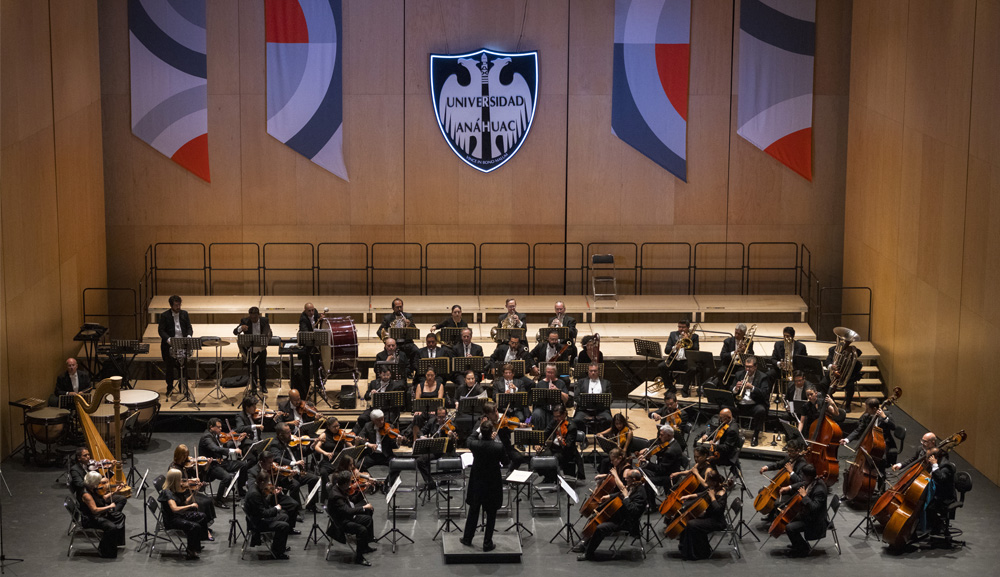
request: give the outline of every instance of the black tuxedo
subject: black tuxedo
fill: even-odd
[[[369,382],[363,398],[367,401],[371,401],[373,392],[387,392],[400,391],[404,392],[404,398],[407,388],[405,382],[401,380],[389,381],[387,386],[383,387],[381,380],[377,379]],[[356,433],[362,430],[370,420],[370,414],[373,408],[369,405],[357,419],[353,430]],[[386,417],[387,422],[396,422],[401,412],[401,408],[395,408],[393,409],[382,409]]]
[[[248,529],[263,532],[273,531],[274,535],[271,547],[272,554],[278,557],[285,557],[285,550],[288,536],[293,528],[289,521],[294,522],[294,517],[290,518],[290,514],[267,502],[274,501],[274,497],[265,497],[259,490],[254,483],[244,501],[243,506],[249,525]]]
[[[784,341],[780,340],[774,343],[774,345],[771,357],[774,362],[783,361],[785,356]],[[799,356],[807,356],[807,350],[805,344],[799,341],[793,341],[792,353],[792,357]]]
[[[478,431],[467,437],[466,443],[474,458],[469,477],[466,499],[469,509],[464,529],[464,541],[471,542],[480,517],[480,507],[484,510],[486,518],[484,544],[492,543],[497,511],[503,502],[503,482],[501,466],[509,463],[508,454],[510,447],[510,430],[503,430],[498,433],[496,439],[482,439]]]
[[[159,315],[158,334],[161,339],[161,357],[165,365],[164,370],[168,396],[172,391],[174,382],[179,365],[177,361],[171,354],[169,339],[173,337],[193,337],[193,329],[187,311],[181,310],[178,315],[182,334],[176,334],[176,328],[172,311],[168,309]]]
[[[314,421],[314,418],[305,415],[299,414],[297,419],[295,415],[295,407],[293,407],[290,401],[286,399],[284,402],[279,403],[277,411],[285,414],[275,417],[275,422],[291,422],[298,419],[299,421],[299,426]]]
[[[855,348],[857,359],[854,364],[851,375],[843,381],[845,396],[845,402],[844,406],[849,412],[855,395],[856,386],[862,375],[862,364],[860,361],[860,350]],[[828,368],[833,363],[836,346],[831,346],[828,351],[828,355],[825,364]],[[824,378],[823,382],[828,386],[830,382],[830,376],[828,373]]]
[[[684,377],[687,377],[688,364],[686,358],[682,360],[675,358],[674,362],[668,367],[665,360],[658,363],[658,372],[666,387],[676,393],[676,386],[674,380],[674,372],[685,372]],[[672,331],[669,335],[668,340],[664,348],[664,355],[670,355],[673,350],[674,345],[681,339],[681,332],[677,331]],[[692,332],[690,336],[692,343],[690,350],[698,351],[700,347],[699,334]],[[689,384],[686,379],[682,390],[687,394]]]
[[[804,481],[791,485],[792,491],[796,491],[803,486],[807,486],[807,495],[802,498],[802,506],[796,519],[787,525],[786,531],[793,546],[793,552],[801,553],[808,552],[809,548],[808,540],[818,539],[825,536],[827,527],[827,503],[828,489],[826,483],[817,478],[811,485],[806,485]]]
[[[48,406],[57,407],[59,402],[59,396],[68,394],[73,392],[72,382],[68,373],[64,371],[57,379],[55,389],[53,394],[49,399]],[[88,392],[91,388],[91,381],[89,373],[81,369],[77,369],[78,381],[78,393]]]
[[[400,369],[399,375],[405,380],[411,372],[411,360],[409,356],[397,347],[395,357]],[[376,354],[375,359],[376,363],[383,362],[387,362],[389,355],[388,351],[383,350]],[[413,360],[413,364],[415,365],[416,360]]]
[[[328,530],[328,534],[339,541],[344,542],[343,535],[347,534],[356,535],[356,547],[355,560],[361,559],[364,553],[369,552],[369,546],[373,539],[373,522],[372,511],[354,503],[339,485],[335,485],[330,492],[327,504],[327,511],[331,518]]]
[[[539,430],[547,428],[553,417],[553,409],[555,405],[550,404],[534,406],[532,411],[531,422],[534,429]],[[555,387],[562,393],[569,394],[569,388],[563,380],[557,378],[554,382]],[[532,385],[531,389],[542,388],[547,390],[550,386],[549,382],[543,379]],[[572,406],[572,398],[570,397],[566,403],[567,406]],[[529,390],[529,402],[531,402],[531,394]]]
[[[505,386],[505,381],[501,375],[499,378],[493,381],[492,394],[492,400],[498,403],[498,409],[500,413],[504,412],[505,407],[500,405],[498,401],[499,394],[507,392]],[[529,393],[529,403],[530,401],[530,391],[536,383],[527,377],[513,377],[512,381],[518,392],[522,392]],[[507,413],[508,416],[517,418],[523,422],[526,415],[526,407],[511,407]]]
[[[716,444],[715,448],[719,455],[718,459],[713,461],[714,465],[721,466],[732,465],[736,463],[738,459],[738,454],[743,442],[737,422],[733,419],[720,439]],[[707,440],[711,441],[714,439],[710,438]]]
[[[364,457],[359,467],[360,471],[367,471],[371,466],[382,465],[388,466],[389,463],[394,456],[394,451],[398,446],[397,440],[391,439],[387,437],[382,437],[380,446],[378,451],[369,450],[364,452]],[[359,442],[379,444],[377,432],[373,421],[368,421],[358,434],[359,438],[355,443],[357,447]],[[398,476],[398,472],[390,472],[386,480],[388,486],[392,485]]]
[[[304,399],[308,397],[310,382],[314,382],[317,387],[321,387],[320,378],[318,369],[321,362],[319,358],[319,353],[316,347],[308,347],[302,346],[299,356],[301,363],[301,370],[300,377],[297,381],[293,381],[293,386],[299,391],[302,398]],[[314,332],[314,328],[320,317],[318,312],[314,312],[311,316],[304,311],[300,314],[298,332]]]
[[[199,455],[222,461],[214,462],[206,467],[204,477],[210,480],[218,480],[222,482],[215,492],[217,500],[221,497],[236,473],[243,469],[247,462],[241,459],[237,460],[228,460],[230,450],[236,448],[234,442],[230,441],[223,446],[211,431],[205,431],[199,441]]]
[[[300,452],[299,447],[291,448],[285,443],[275,436],[268,447],[268,451],[272,456],[275,463],[284,466],[293,466],[292,463],[300,460],[309,454],[304,450]],[[300,488],[305,486],[307,491],[311,490],[319,480],[318,476],[303,469],[299,474],[288,477],[288,494],[297,503],[300,508],[302,507]]]
[[[654,484],[669,489],[671,474],[685,469],[689,461],[684,454],[684,447],[675,436],[666,447],[655,454],[650,462],[643,469]],[[660,442],[654,439],[651,444],[655,445]]]
[[[253,443],[261,440],[263,431],[262,423],[259,421],[255,421],[241,409],[234,417],[233,424],[233,431],[238,434],[246,433],[247,435],[241,445],[245,456],[246,452]],[[251,457],[249,461],[254,463],[255,459]]]
[[[562,321],[562,326],[569,328],[569,338],[575,340],[578,334],[577,323],[576,319],[574,317],[564,314]],[[552,326],[553,321],[558,317],[553,316],[548,319],[548,326]]]
[[[410,363],[409,370],[416,370],[416,360],[418,356],[418,348],[410,338],[405,339],[396,339],[397,349],[404,352]],[[395,313],[388,313],[384,315],[378,330],[379,335],[384,328],[388,332],[390,326],[396,317]],[[406,326],[417,327],[412,321],[412,314],[404,312],[401,315],[411,323]]]
[[[496,369],[497,374],[500,374],[508,352],[510,348],[509,343],[500,343],[490,357],[490,366]],[[526,349],[522,348],[516,355],[515,360],[525,360],[525,372],[529,371],[531,367],[535,366],[534,358],[528,353]]]
[[[246,354],[246,361],[253,364],[253,369],[251,372],[252,379],[258,384],[262,393],[267,393],[267,381],[266,377],[267,363],[267,349],[266,346],[260,352],[250,352],[240,346],[240,354]],[[245,317],[241,319],[239,324],[234,328],[233,333],[235,336],[241,334],[241,326],[246,325],[248,328],[247,334],[257,334],[266,335],[268,343],[273,335],[268,319],[260,315],[259,320],[259,333],[253,333],[253,324],[249,317]]]
[[[550,420],[545,429],[544,435],[546,440],[553,439],[548,444],[546,451],[548,454],[556,456],[560,467],[566,476],[575,472],[578,479],[584,479],[584,464],[576,443],[577,435],[577,429],[572,420],[567,419],[567,433],[563,443],[555,443],[555,430],[558,425],[555,420]],[[547,483],[556,479],[546,479]]]
[[[770,390],[770,383],[766,374],[758,368],[751,378],[752,386],[749,390],[749,402],[745,401],[745,396],[736,397],[736,407],[741,415],[752,417],[752,428],[756,436],[762,430],[768,409]],[[746,376],[745,368],[733,380],[733,384],[729,389],[736,394],[737,388]]]
[[[720,358],[722,366],[721,369],[724,373],[731,361],[736,347],[736,340],[735,336],[726,338],[723,342],[723,346],[720,354]],[[744,354],[753,354],[754,343],[751,342],[749,348]]]
[[[585,558],[589,560],[598,559],[597,550],[604,539],[608,536],[620,530],[626,530],[632,537],[641,538],[640,534],[639,523],[642,515],[646,512],[647,506],[646,488],[640,485],[636,485],[631,488],[627,498],[620,491],[610,494],[611,499],[622,496],[623,500],[621,508],[614,514],[610,520],[598,525],[590,539],[586,542],[585,553]],[[601,552],[607,555],[614,555],[610,553]]]
[[[525,329],[525,336],[527,337],[528,334],[527,329],[527,315],[523,313],[515,312],[516,316],[520,319],[520,326],[515,328],[520,328]],[[501,327],[504,320],[509,315],[505,312],[498,315],[496,325],[498,328]]]
[[[542,363],[549,362],[548,341],[543,341],[535,346],[531,353],[536,365],[541,365]],[[554,361],[567,361],[571,362],[577,357],[577,350],[575,345],[570,345],[563,354],[558,354],[566,344],[561,341],[555,348],[554,354],[557,355]]]
[[[600,431],[606,429],[610,424],[612,417],[610,409],[598,411],[593,409],[582,410],[578,407],[573,416],[573,420],[579,429],[583,429],[588,421],[593,421],[593,427],[591,431],[595,430]],[[584,394],[589,394],[589,390],[590,380],[588,376],[574,383],[571,397],[574,403],[578,403],[579,395]],[[611,394],[611,384],[609,380],[599,378],[600,388],[599,394]]]

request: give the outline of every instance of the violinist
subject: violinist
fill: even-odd
[[[610,427],[597,434],[599,436],[616,444],[627,456],[633,444],[633,430],[626,418],[622,413],[617,413],[611,421]],[[574,425],[576,423],[574,418]],[[577,426],[579,431],[579,424]]]
[[[675,436],[683,447],[687,445],[688,436],[693,428],[693,423],[686,410],[679,407],[676,397],[673,393],[667,392],[664,396],[664,405],[658,409],[653,410],[649,415],[650,419],[659,421],[659,425],[669,424],[675,431]]]
[[[354,503],[348,494],[353,478],[352,474],[346,471],[341,471],[335,475],[333,488],[331,489],[326,509],[330,516],[330,524],[328,528],[328,534],[333,538],[344,543],[343,534],[355,535],[356,541],[354,563],[364,566],[372,566],[364,555],[378,550],[371,545],[373,538],[373,506],[367,502],[362,505]]]
[[[533,388],[540,388],[560,391],[561,405],[567,406],[567,404],[570,400],[567,387],[563,380],[558,378],[555,364],[549,364],[545,366],[544,377],[535,384]],[[553,411],[555,407],[560,405],[545,404],[534,407],[531,418],[531,423],[536,430],[545,430],[553,417]]]
[[[817,479],[817,473],[815,467],[811,464],[806,464],[800,470],[801,481],[781,489],[781,495],[798,493],[802,498],[802,507],[798,515],[786,526],[786,532],[791,542],[789,557],[804,557],[808,555],[810,549],[808,541],[822,538],[826,533],[828,523],[827,516],[827,503],[828,489],[826,483]]]
[[[463,439],[470,434],[477,420],[480,416],[479,409],[475,407],[463,409],[459,408],[461,398],[467,398],[486,397],[485,389],[477,382],[477,374],[473,371],[469,369],[463,376],[455,391],[453,405],[457,412],[455,422],[458,431],[459,437]]]
[[[700,560],[710,558],[713,550],[710,544],[711,533],[727,529],[726,510],[728,493],[722,476],[714,469],[707,469],[703,480],[710,503],[706,511],[699,517],[688,521],[686,527],[679,537],[679,549],[684,560]],[[684,500],[698,497],[697,493],[680,497]]]
[[[292,447],[293,441],[291,431],[287,423],[276,423],[275,428],[275,437],[268,447],[268,451],[272,456],[275,463],[281,466],[291,467],[296,473],[289,478],[289,494],[301,508],[301,494],[299,490],[300,486],[306,486],[308,491],[312,490],[315,484],[319,482],[319,477],[312,473],[307,471],[304,456],[304,450],[301,443],[293,443],[298,446]],[[316,506],[313,501],[306,509],[310,511]]]
[[[741,416],[748,416],[752,418],[752,429],[751,446],[756,447],[759,442],[759,436],[763,428],[768,409],[770,384],[766,375],[761,371],[757,371],[757,359],[753,356],[747,356],[744,360],[744,369],[735,377],[735,383],[730,389],[736,396],[736,406]]]
[[[123,546],[125,542],[125,515],[119,511],[106,495],[102,485],[107,485],[107,480],[99,472],[91,471],[86,474],[83,482],[84,488],[77,497],[83,526],[87,528],[100,529],[103,533],[98,548],[101,558],[117,558],[118,546]]]
[[[361,413],[356,422],[354,428],[355,433],[361,431],[367,423],[371,420],[370,415],[372,409],[370,404],[372,400],[373,393],[380,393],[398,391],[406,391],[407,388],[405,382],[401,380],[391,380],[392,372],[389,365],[378,365],[378,378],[369,382],[367,390],[364,395],[364,400],[369,402],[369,407]],[[395,407],[389,410],[390,421],[396,421],[400,415],[401,408]]]
[[[312,449],[319,459],[319,474],[325,480],[333,470],[333,461],[342,450],[353,446],[357,436],[343,430],[339,421],[336,417],[330,417],[324,422],[324,427],[312,445]]]
[[[284,403],[280,403],[275,418],[276,423],[280,422],[285,423],[297,430],[302,425],[306,423],[311,422],[315,419],[315,409],[310,409],[307,404],[303,400],[300,391],[290,388],[287,399]]]
[[[223,497],[224,490],[232,481],[234,474],[239,474],[247,465],[247,461],[239,458],[242,454],[242,450],[236,447],[236,442],[232,439],[225,443],[221,443],[219,438],[222,431],[221,419],[211,418],[209,422],[209,428],[201,437],[199,441],[199,454],[214,460],[206,466],[203,476],[208,481],[217,480],[221,481],[220,489],[216,493],[216,507],[225,509],[229,508]],[[237,458],[233,460],[228,458],[232,456]]]
[[[674,361],[668,366],[666,361],[659,362],[657,369],[661,378],[668,391],[676,393],[676,385],[674,381],[675,372],[687,373],[687,363],[684,345],[687,339],[691,342],[690,350],[699,351],[699,336],[691,328],[690,320],[685,319],[678,322],[676,331],[670,333],[664,349],[664,355],[675,355]],[[685,379],[682,389],[682,393],[687,396],[689,392],[689,380]]]
[[[384,413],[379,409],[373,409],[371,413],[371,419],[360,432],[358,442],[363,442],[368,449],[360,467],[362,471],[368,471],[369,467],[381,465],[387,466],[394,455],[394,450],[398,447],[396,438],[391,437],[391,428],[385,419]],[[399,473],[391,470],[386,480],[386,486],[391,487]]]
[[[891,470],[896,471],[907,468],[911,465],[923,459],[929,450],[936,447],[938,440],[936,436],[933,432],[928,432],[923,435],[920,442],[920,447],[911,458],[904,462],[894,464]]]
[[[208,520],[204,513],[199,512],[193,493],[183,481],[181,472],[175,469],[170,469],[167,474],[158,499],[161,507],[164,528],[182,530],[187,537],[186,555],[188,560],[198,559],[202,548],[202,540],[208,537]]]
[[[514,377],[514,366],[508,363],[503,365],[501,378],[496,379],[493,383],[494,400],[496,400],[496,395],[503,393],[508,393],[528,392],[533,385],[530,380],[525,377]],[[514,417],[523,422],[525,420],[525,416],[523,407],[511,407],[507,412],[507,416]]]
[[[576,444],[577,431],[576,427],[567,417],[567,409],[561,405],[555,405],[553,411],[553,417],[545,431],[546,449],[548,454],[556,456],[561,469],[568,475],[575,471],[577,480],[585,480],[584,462]]]
[[[796,484],[802,481],[802,470],[808,463],[805,458],[806,448],[805,442],[798,438],[789,439],[784,448],[786,455],[783,459],[760,468],[760,474],[785,469],[790,475],[788,485]],[[791,495],[786,493],[786,497],[779,500],[776,507],[766,514],[760,521],[769,524],[774,519],[780,509],[784,507]]]
[[[602,560],[606,554],[599,556],[597,550],[605,538],[621,529],[627,530],[631,536],[639,538],[639,522],[642,514],[646,511],[647,505],[646,491],[641,486],[644,482],[642,472],[633,469],[627,472],[624,481],[626,485],[625,490],[611,493],[602,498],[602,504],[620,497],[622,501],[622,505],[609,520],[598,525],[592,536],[586,542],[582,542],[577,546],[577,550],[582,549],[585,553],[577,557],[578,561],[589,561]]]
[[[300,535],[301,531],[295,529],[297,522],[301,522],[302,518],[299,505],[289,494],[293,486],[293,475],[285,475],[292,470],[288,467],[283,471],[279,470],[279,466],[275,464],[273,456],[267,452],[262,452],[257,459],[257,464],[248,469],[248,490],[253,487],[258,477],[263,473],[272,485],[272,489],[268,497],[269,501],[280,506],[280,510],[288,515],[289,535]]]
[[[198,510],[206,515],[209,526],[213,523],[216,517],[216,510],[214,498],[200,490],[205,483],[199,483],[200,475],[198,471],[198,466],[190,455],[187,446],[180,443],[174,450],[173,459],[168,469],[175,469],[180,471],[184,480],[188,483],[194,494],[194,499],[198,506]],[[213,540],[211,532],[209,532],[208,540]]]
[[[458,437],[453,418],[449,417],[447,410],[443,407],[438,407],[435,412],[435,418],[428,420],[421,429],[419,438],[426,439],[447,437],[446,452],[452,454],[456,453]],[[434,489],[435,484],[431,475],[431,461],[441,457],[441,454],[426,454],[417,456],[417,468],[425,482],[425,488]]]
[[[653,484],[668,489],[671,475],[684,469],[688,465],[688,460],[684,453],[684,448],[675,437],[674,429],[669,425],[663,425],[659,427],[657,438],[652,445],[660,447],[650,458],[640,458],[638,464],[650,479]]]
[[[876,426],[882,429],[884,433],[883,437],[885,444],[885,458],[875,461],[880,473],[879,482],[884,484],[886,470],[889,463],[894,463],[898,457],[898,449],[892,432],[897,427],[890,414],[882,410],[879,400],[875,398],[867,398],[865,402],[865,411],[859,419],[856,428],[846,437],[841,439],[840,444],[846,445],[859,439],[868,428],[873,418]]]
[[[375,487],[381,485],[381,481],[375,479],[368,474],[359,470],[354,459],[348,455],[342,455],[339,460],[336,469],[331,473],[334,477],[340,472],[345,471],[352,475],[354,480],[353,484],[362,487]],[[353,503],[367,502],[367,498],[364,493],[368,491],[362,490],[356,490],[348,494]],[[330,482],[331,486],[335,479],[331,478]]]
[[[560,340],[558,331],[553,330],[547,333],[545,341],[541,342],[532,349],[531,354],[535,361],[536,365],[541,365],[548,362],[567,361],[572,362],[577,355],[577,348],[570,342],[565,343]]]
[[[718,418],[718,426],[713,430],[704,434],[698,441],[702,443],[708,443],[714,453],[709,461],[718,467],[735,465],[738,459],[738,455],[741,443],[741,436],[738,424],[733,419],[732,410],[725,408],[720,411]]]
[[[582,394],[611,394],[611,384],[609,380],[600,378],[600,365],[592,361],[588,366],[588,372],[587,377],[579,380],[574,384],[574,395],[576,399]],[[599,430],[607,427],[612,420],[610,408],[600,411],[596,409],[589,409],[583,410],[578,407],[574,414],[573,419],[578,429],[583,429],[588,422],[593,423],[594,427]]]
[[[241,402],[241,410],[235,415],[234,419],[235,427],[233,431],[239,435],[244,435],[240,448],[244,455],[248,451],[252,444],[261,440],[264,426],[263,423],[263,415],[258,415],[257,408],[257,398],[250,396],[246,396]]]
[[[495,435],[494,423],[487,417],[483,417],[477,431],[468,436],[466,443],[473,455],[473,459],[466,496],[466,501],[469,507],[463,535],[460,541],[464,546],[472,546],[472,539],[479,521],[481,508],[485,515],[485,528],[483,546],[484,553],[495,549],[493,538],[497,511],[503,503],[504,492],[501,466],[507,463],[508,450],[510,446],[510,430],[501,430]]]
[[[280,560],[288,560],[286,543],[295,519],[279,504],[273,501],[276,489],[269,475],[262,471],[256,478],[246,497],[243,505],[248,523],[252,526],[247,528],[260,532],[274,532],[271,544],[271,553],[274,558]]]

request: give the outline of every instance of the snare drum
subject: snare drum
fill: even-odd
[[[68,410],[51,407],[41,409],[25,413],[25,423],[28,434],[35,441],[49,445],[57,443],[67,433],[70,413]]]
[[[159,409],[159,396],[157,392],[148,390],[136,389],[120,391],[120,404],[130,412],[134,411],[138,413],[136,424],[137,427],[143,427],[149,424],[157,414]]]

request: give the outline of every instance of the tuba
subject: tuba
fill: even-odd
[[[856,347],[851,345],[861,337],[857,332],[845,327],[837,327],[833,331],[837,338],[837,344],[834,352],[833,361],[829,371],[830,381],[830,395],[838,388],[842,387],[851,376],[858,360]]]
[[[733,353],[731,361],[722,381],[723,384],[728,383],[735,371],[736,365],[743,365],[743,357],[749,349],[751,345],[757,328],[757,324],[752,324],[742,340],[736,343],[735,349]]]
[[[520,317],[514,312],[512,312],[502,319],[500,326],[491,328],[490,335],[491,339],[498,343],[502,343],[498,336],[499,332],[499,329],[521,328],[521,322]]]

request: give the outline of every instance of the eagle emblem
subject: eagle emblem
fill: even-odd
[[[483,172],[491,172],[506,163],[521,147],[531,126],[537,101],[538,52],[504,53],[483,49],[476,52],[458,55],[431,54],[430,67],[433,106],[440,130],[451,148],[464,162]]]

